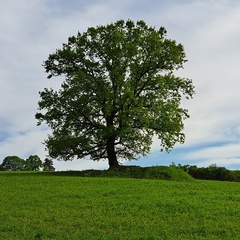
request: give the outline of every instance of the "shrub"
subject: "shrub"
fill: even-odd
[[[231,181],[237,181],[237,178],[240,182],[240,173],[239,175],[236,173],[227,169],[224,167],[219,167],[215,164],[213,164],[207,167],[203,167],[199,168],[195,165],[191,166],[190,165],[186,165],[182,166],[183,165],[179,164],[177,166],[174,164],[173,166],[177,167],[176,168],[184,170],[186,172],[194,178],[196,179],[209,180]]]

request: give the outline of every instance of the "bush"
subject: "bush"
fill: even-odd
[[[229,172],[229,176],[227,177],[229,177],[229,181],[231,181],[240,182],[240,171],[238,170],[233,170]]]
[[[186,172],[194,178],[196,179],[209,180],[231,181],[240,181],[240,173],[238,176],[238,173],[227,169],[224,167],[219,167],[215,164],[213,164],[207,167],[203,167],[199,168],[195,165],[191,166],[190,165],[186,165],[182,166],[181,164],[176,165],[178,166],[174,165],[176,168],[184,170]]]

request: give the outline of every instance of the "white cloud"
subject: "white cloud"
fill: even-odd
[[[16,155],[20,157],[25,159],[31,155],[39,155],[43,160],[45,155],[44,151],[44,147],[41,143],[46,136],[48,132],[48,131],[38,128],[40,129],[31,130],[28,132],[15,132],[7,138],[6,138],[4,142],[1,142],[0,152],[0,156],[2,159],[8,156]]]
[[[62,161],[54,161],[54,167],[55,167],[57,171],[72,170],[77,170],[94,169],[100,169],[104,170],[109,168],[107,161],[96,161],[81,159],[74,159],[76,160],[66,162]]]
[[[239,58],[239,49],[238,44],[240,37],[240,31],[238,25],[240,18],[240,5],[233,1],[211,2],[214,4],[209,4],[209,1],[189,1],[190,5],[176,5],[166,14],[169,18],[171,29],[178,25],[177,37],[183,38],[183,43],[187,52],[187,57],[189,61],[183,71],[180,71],[180,75],[192,78],[196,88],[196,94],[193,100],[189,101],[183,101],[184,107],[188,108],[191,118],[185,121],[186,144],[182,145],[177,145],[176,148],[186,149],[187,152],[181,156],[188,160],[198,161],[198,164],[218,163],[230,165],[234,163],[240,164],[239,157],[239,139],[240,115],[239,106],[240,98],[239,91],[240,85],[239,76],[240,71],[238,66]],[[205,148],[191,152],[191,146],[203,145],[214,144],[227,144],[220,148],[214,147]],[[159,148],[155,140],[153,146],[153,151]],[[171,19],[171,12],[174,17]]]
[[[222,146],[205,147],[204,149],[198,150],[189,154],[188,153],[188,158],[197,159],[204,159],[208,158],[212,159],[216,159],[216,155],[217,156],[220,158],[235,158],[239,157],[239,161],[240,159],[240,150],[239,152],[240,147],[240,143],[232,143],[234,144],[229,143]]]
[[[219,167],[224,167],[228,169],[235,170],[239,170],[240,160],[240,158],[218,158],[214,159],[210,159],[204,160],[197,162],[195,162],[195,166],[196,165],[200,167],[207,167],[213,164],[215,164]]]

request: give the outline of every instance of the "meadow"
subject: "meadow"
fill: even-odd
[[[239,226],[240,214],[240,183],[232,182],[208,181],[202,180],[182,181],[105,177],[84,177],[68,172],[64,174],[37,172],[0,172],[0,191],[1,195],[0,202],[0,239],[13,239],[24,240],[41,239],[100,240],[125,240],[186,239],[240,239],[240,230]]]

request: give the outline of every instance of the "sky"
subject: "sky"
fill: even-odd
[[[173,162],[184,165],[188,164],[204,167],[214,164],[231,169],[240,169],[240,26],[240,0],[147,0],[87,0],[0,0],[0,7],[0,121],[0,164],[6,156],[15,155],[25,159],[32,155],[38,155],[43,161],[48,153],[42,143],[51,131],[45,124],[38,126],[35,117],[40,99],[39,94],[45,87],[58,89],[64,79],[58,78],[48,79],[42,65],[49,55],[62,47],[62,43],[67,43],[68,37],[75,35],[79,32],[86,31],[88,27],[94,27],[114,22],[121,19],[144,20],[148,25],[158,28],[162,26],[168,30],[167,37],[175,40],[179,43],[183,44],[188,62],[184,65],[184,69],[179,70],[176,75],[192,79],[196,92],[192,100],[183,100],[182,106],[189,110],[190,118],[186,120],[184,132],[186,136],[185,144],[176,144],[170,153],[160,152],[159,142],[154,138],[151,153],[146,157],[141,157],[138,161],[122,162],[128,164],[144,166],[169,165]],[[107,161],[94,162],[88,159],[77,159],[69,162],[54,161],[55,170],[67,170],[104,169],[108,168]]]

